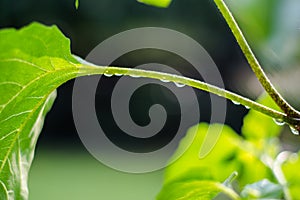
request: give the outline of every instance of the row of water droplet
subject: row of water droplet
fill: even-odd
[[[236,105],[241,105],[239,102],[235,101],[232,100],[232,103]],[[243,106],[247,109],[249,109],[251,108],[247,106]]]
[[[282,126],[286,124],[282,119],[273,119],[276,124],[280,126]],[[299,131],[293,127],[294,126],[289,125],[291,132],[295,135],[299,135]]]
[[[273,119],[276,124],[280,126],[286,125],[285,124],[285,122],[281,119]],[[291,131],[294,135],[299,135],[299,131],[292,126],[289,126]],[[232,103],[236,105],[240,105],[240,103],[235,101],[232,101]],[[249,107],[247,106],[244,107],[247,109],[249,109]]]
[[[283,120],[279,119],[273,119],[276,124],[280,126],[282,126],[286,123]],[[113,73],[115,74],[107,73],[102,74],[107,77],[112,77],[113,75],[117,76],[121,76],[124,74]],[[294,128],[293,126],[289,126],[291,131],[294,135],[299,135],[299,131]],[[185,86],[185,85],[180,83],[174,82],[175,85],[180,88]],[[129,75],[130,77],[134,78],[138,78],[141,76],[133,75]],[[232,103],[236,105],[241,105],[240,103],[232,100]],[[165,83],[166,83],[171,81],[164,79],[159,80]],[[249,109],[249,107],[247,106],[243,106],[247,109]]]
[[[115,74],[109,73],[104,73],[103,75],[107,77],[117,76],[121,76],[124,74],[114,73]],[[185,84],[174,82],[175,85],[180,88],[185,86]],[[140,76],[134,75],[127,75],[133,78],[140,78]],[[170,82],[170,81],[165,79],[161,79],[159,80],[165,83]]]

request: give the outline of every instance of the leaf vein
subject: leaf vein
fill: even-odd
[[[25,114],[32,112],[32,110],[29,110],[25,111],[11,115],[8,117],[0,121],[0,123],[2,123],[14,117],[15,117]]]
[[[8,151],[6,152],[4,157],[2,161],[2,163],[0,167],[0,172],[2,171],[7,160],[12,150],[14,145],[23,129],[25,127],[26,123],[27,120],[24,120],[24,121],[20,126],[17,132],[17,133],[13,139],[9,147],[8,146]],[[36,104],[36,105],[32,110],[31,114],[30,112],[26,119],[30,118],[33,114],[41,105],[43,103],[52,91],[47,94]],[[45,73],[44,75],[37,78],[33,80],[22,89],[23,90],[31,84],[32,84],[39,79],[45,77],[43,76],[49,75],[49,73]],[[76,71],[69,72],[68,74],[72,74],[73,73],[77,75],[78,73],[77,69]],[[60,69],[62,70],[56,70],[59,71],[65,71],[65,69]],[[16,98],[16,96],[13,97]],[[1,115],[1,111],[0,113]]]
[[[1,59],[0,62],[18,62],[29,65],[38,69],[45,72],[49,72],[49,70],[47,70],[44,68],[31,62],[26,61],[18,58],[9,58],[5,59]]]
[[[1,136],[0,141],[3,140],[15,132],[16,132],[19,130],[17,129],[14,130],[8,133],[2,137]],[[1,149],[2,149],[2,148],[1,147]]]
[[[5,82],[1,82],[0,85],[14,85],[18,86],[22,88],[24,86],[19,83],[11,81],[3,81]]]

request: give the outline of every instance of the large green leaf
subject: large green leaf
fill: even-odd
[[[197,126],[192,127],[187,134],[182,140],[175,154],[180,154],[184,152],[180,158],[166,168],[165,173],[165,183],[171,182],[175,181],[179,179],[197,179],[195,180],[209,179],[221,181],[224,181],[232,172],[237,170],[238,164],[235,160],[242,144],[241,138],[229,127],[225,125],[217,124],[210,124],[202,123]],[[212,150],[206,157],[202,158],[199,157],[199,153],[204,141],[205,137],[209,137],[213,134],[219,134],[220,130],[221,132],[220,137]],[[184,148],[188,145],[186,144],[191,144],[188,149]],[[208,135],[208,129],[210,135]]]
[[[202,123],[197,126],[191,128],[185,137],[181,142],[175,154],[175,155],[183,153],[181,157],[165,169],[165,176],[164,187],[161,193],[162,194],[168,189],[172,188],[171,185],[181,187],[185,187],[177,185],[180,183],[188,184],[201,181],[223,182],[233,171],[237,171],[239,175],[237,178],[237,185],[241,188],[245,186],[246,184],[256,182],[264,178],[267,178],[273,181],[274,179],[273,175],[269,168],[260,160],[260,155],[256,151],[256,147],[250,142],[244,140],[229,127],[225,125],[217,124],[210,124]],[[209,134],[217,134],[221,130],[221,136],[210,153],[206,157],[202,158],[199,157],[199,152],[208,131],[209,130]],[[188,149],[183,148],[190,143],[191,143]],[[201,193],[202,189],[196,190]],[[197,133],[195,137],[195,132]]]
[[[4,29],[0,31],[0,97],[0,183],[0,195],[1,199],[28,199],[27,180],[28,171],[32,161],[36,141],[43,124],[43,120],[54,99],[53,93],[58,86],[77,75],[79,63],[73,58],[70,52],[70,42],[55,26],[49,27],[44,26],[37,23],[34,23],[20,30],[10,29]]]
[[[165,184],[179,180],[193,179],[194,180],[208,180],[224,181],[233,171],[237,171],[239,175],[237,179],[241,187],[250,182],[255,182],[265,178],[273,179],[270,171],[260,160],[259,155],[256,155],[256,149],[252,144],[244,140],[228,126],[219,124],[210,124],[202,123],[197,126],[191,128],[185,137],[181,142],[175,154],[184,152],[180,158],[165,169]],[[204,139],[209,129],[209,134],[218,134],[218,131],[221,131],[221,135],[211,152],[206,157],[202,158],[199,157],[199,152],[202,147]],[[190,146],[187,150],[183,148],[191,142]],[[194,136],[195,130],[197,133],[195,137]]]

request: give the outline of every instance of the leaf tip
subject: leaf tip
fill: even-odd
[[[172,0],[136,0],[139,2],[144,4],[153,6],[162,8],[166,8],[169,7],[170,3],[171,5]]]
[[[79,4],[79,0],[75,0],[75,6],[76,10],[78,10]]]

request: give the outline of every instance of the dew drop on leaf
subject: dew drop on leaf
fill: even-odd
[[[165,83],[170,82],[169,80],[161,79],[159,80]]]
[[[180,88],[185,86],[185,84],[181,84],[181,83],[174,82],[177,87],[181,87]]]
[[[118,76],[122,76],[123,74],[116,73],[113,75]]]
[[[233,101],[232,99],[232,103],[236,105],[240,105],[240,103],[236,101]]]
[[[129,75],[130,77],[135,78],[140,78],[140,76],[136,75]]]
[[[276,124],[280,126],[282,126],[286,123],[281,119],[273,119]]]
[[[106,73],[102,74],[107,77],[112,77],[114,75],[112,74]]]
[[[291,132],[295,135],[299,135],[299,131],[294,128],[295,127],[290,126],[290,128]]]

